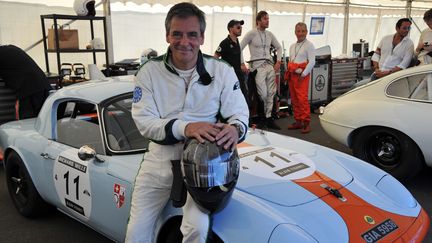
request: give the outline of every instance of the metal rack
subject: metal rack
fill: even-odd
[[[359,62],[358,58],[348,58],[344,59],[332,59],[331,78],[331,98],[333,99],[337,97],[350,90],[359,78]]]
[[[53,14],[49,15],[41,15],[42,33],[43,37],[47,36],[46,29],[45,20],[52,20],[55,36],[55,43],[56,41],[55,49],[52,50],[47,48],[47,39],[43,38],[44,46],[44,51],[46,66],[46,72],[50,73],[49,60],[49,53],[55,53],[57,60],[57,72],[60,73],[61,67],[61,53],[91,53],[93,56],[93,63],[96,64],[96,53],[105,53],[105,61],[107,68],[109,62],[108,51],[107,47],[106,22],[106,17],[81,16],[69,15],[64,15]],[[105,48],[103,49],[61,49],[59,45],[59,39],[58,32],[59,20],[71,20],[65,24],[69,24],[75,21],[89,21],[90,25],[91,36],[91,40],[95,39],[94,38],[94,21],[102,21],[103,23],[104,44]]]

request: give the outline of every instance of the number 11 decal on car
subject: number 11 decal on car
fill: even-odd
[[[304,155],[294,151],[287,149],[268,147],[245,146],[238,149],[240,159],[242,159],[241,168],[243,172],[252,174],[269,179],[280,180],[294,180],[304,178],[314,173],[316,169],[314,163]]]
[[[83,217],[88,218],[91,211],[91,192],[88,168],[88,162],[80,160],[77,156],[75,150],[71,149],[63,152],[57,159],[54,165],[53,176],[57,194],[60,200],[64,206]]]

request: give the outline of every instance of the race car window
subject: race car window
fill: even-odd
[[[108,149],[114,152],[123,152],[140,151],[145,150],[148,146],[148,139],[144,138],[139,131],[134,122],[131,115],[132,97],[122,97],[115,100],[106,105],[102,110],[103,118],[106,130],[106,134],[108,143]]]
[[[102,140],[96,106],[93,104],[81,101],[67,101],[59,104],[57,111],[57,124],[56,135],[57,133],[56,141],[77,148],[87,145],[93,148],[98,154],[105,154],[103,148]]]
[[[429,88],[432,84],[432,73],[428,73],[426,74],[419,74],[407,77],[402,78],[393,82],[388,86],[387,91],[387,95],[391,96],[410,99],[415,100],[428,101],[432,101],[432,90]]]

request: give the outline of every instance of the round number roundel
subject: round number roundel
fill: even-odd
[[[291,150],[271,147],[261,147],[253,146],[251,147],[238,148],[239,155],[241,160],[240,165],[242,172],[265,178],[277,180],[292,180],[304,178],[311,175],[315,172],[315,165],[307,156]]]

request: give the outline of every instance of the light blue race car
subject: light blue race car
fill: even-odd
[[[226,208],[211,217],[214,242],[271,242],[376,242],[380,240],[387,242],[421,242],[426,235],[430,222],[427,214],[404,186],[387,173],[353,157],[318,145],[274,133],[251,129],[245,141],[237,146],[241,160],[239,181]],[[124,242],[134,181],[149,141],[141,136],[131,117],[133,82],[112,79],[102,81],[91,81],[62,88],[48,98],[37,118],[11,122],[0,126],[0,151],[3,156],[8,189],[14,204],[21,214],[28,217],[40,216],[54,207],[115,241]],[[168,203],[154,228],[157,242],[173,242],[178,240],[182,212]]]

